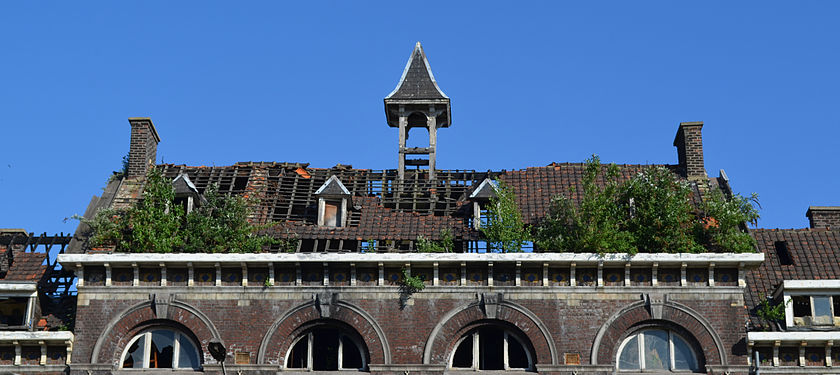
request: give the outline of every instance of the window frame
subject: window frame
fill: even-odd
[[[698,373],[703,366],[702,361],[697,352],[697,348],[684,336],[671,329],[663,327],[650,327],[633,332],[624,338],[619,346],[615,356],[616,362],[616,370],[620,373],[637,373],[641,372],[648,373],[662,372],[675,373]],[[645,363],[644,342],[644,333],[651,331],[665,331],[668,335],[669,363],[669,369],[646,369]],[[690,352],[697,366],[697,370],[685,369],[675,369],[674,336],[678,337],[692,349]],[[620,359],[624,349],[627,344],[635,338],[637,341],[638,361],[639,365],[639,369],[622,369],[620,366]]]
[[[492,370],[480,369],[480,329],[487,326],[476,327],[458,339],[452,349],[448,359],[447,370],[452,371],[533,371],[535,368],[535,361],[527,343],[519,335],[504,327],[490,325],[489,327],[500,329],[503,333],[503,369],[499,370]],[[454,367],[453,364],[455,355],[460,346],[468,337],[472,339],[472,362],[471,367]],[[509,360],[509,341],[511,338],[519,344],[525,353],[529,367],[523,368],[510,367]]]
[[[167,331],[173,333],[173,345],[172,364],[171,370],[186,370],[199,371],[203,369],[202,357],[202,353],[200,349],[189,336],[178,330],[166,327],[156,327],[147,329],[136,335],[127,343],[120,358],[119,367],[119,371],[150,370],[149,366],[151,353],[152,337],[153,332],[158,331]],[[142,367],[124,368],[124,363],[129,350],[134,343],[142,337],[145,338],[143,350],[143,360]],[[181,340],[186,340],[191,343],[196,352],[196,356],[198,360],[198,367],[178,367],[180,356],[180,352]]]
[[[350,372],[355,371],[360,372],[365,371],[368,367],[367,359],[364,347],[358,339],[352,335],[345,333],[342,329],[327,325],[329,326],[313,327],[306,331],[306,333],[294,339],[286,352],[284,359],[283,369],[302,371],[316,371],[314,368],[314,332],[320,328],[338,328],[337,364],[339,369],[334,371]],[[359,352],[362,364],[362,368],[347,368],[343,367],[343,338],[346,338],[354,344]],[[307,339],[307,350],[306,367],[288,367],[290,354],[302,339]]]

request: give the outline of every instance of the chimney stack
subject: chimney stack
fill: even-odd
[[[810,228],[817,228],[840,229],[840,206],[810,206],[806,213],[806,217],[808,217],[810,224]]]
[[[131,133],[128,168],[126,177],[144,177],[150,166],[155,164],[157,147],[160,140],[159,136],[150,118],[128,118],[131,128]]]
[[[708,179],[704,165],[702,138],[701,131],[703,126],[703,122],[681,122],[673,144],[677,148],[679,164],[680,174],[690,180],[703,180]]]

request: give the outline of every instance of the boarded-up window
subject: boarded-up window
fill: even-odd
[[[333,201],[329,201],[324,203],[324,226],[333,227],[340,227],[342,219],[341,218],[341,213],[339,209],[342,203]]]

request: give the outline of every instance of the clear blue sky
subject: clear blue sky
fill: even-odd
[[[396,130],[386,126],[382,100],[395,86],[416,41],[422,42],[441,89],[452,98],[453,125],[439,132],[438,164],[442,169],[516,169],[558,162],[579,162],[594,152],[610,163],[676,163],[677,155],[672,143],[679,121],[703,121],[706,168],[712,176],[725,169],[736,191],[761,194],[763,227],[805,227],[807,205],[840,205],[840,2],[555,2],[301,2],[190,2],[184,1],[34,2],[0,3],[0,102],[2,129],[0,159],[0,227],[15,227],[37,232],[73,232],[77,223],[63,218],[83,213],[92,195],[99,193],[129,147],[128,117],[151,116],[161,136],[158,157],[169,164],[226,165],[239,161],[298,161],[325,168],[339,163],[377,169],[397,167]]]

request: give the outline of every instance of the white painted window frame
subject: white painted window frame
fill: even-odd
[[[37,290],[36,292],[26,293],[18,293],[0,292],[0,299],[19,298],[27,298],[26,307],[24,313],[22,325],[27,328],[32,328],[34,324],[34,313],[35,305],[37,301]]]
[[[840,298],[840,294],[826,293],[821,291],[814,293],[808,293],[786,292],[783,295],[783,302],[785,305],[785,323],[787,327],[795,327],[794,318],[795,318],[793,305],[792,301],[794,297],[808,297],[810,304],[810,324],[806,325],[806,327],[812,326],[821,327],[825,327],[834,326],[834,318],[838,316],[834,308],[834,301],[836,298]],[[814,297],[828,297],[831,314],[829,323],[821,324],[814,324],[815,312],[815,308]]]
[[[674,336],[678,337],[687,343],[690,342],[682,336],[669,329],[659,328],[651,328],[638,331],[626,337],[622,342],[617,352],[616,359],[616,366],[618,371],[623,372],[631,372],[666,371],[680,373],[694,373],[691,370],[675,369]],[[664,331],[668,333],[669,361],[669,369],[646,369],[644,350],[644,332],[656,330]],[[619,359],[627,343],[635,337],[637,338],[637,346],[640,369],[623,369],[619,368]],[[696,353],[692,349],[691,353],[695,363],[700,364]]]
[[[188,337],[175,330],[163,328],[154,328],[137,335],[128,342],[120,358],[120,370],[140,370],[137,368],[124,368],[123,365],[124,364],[126,355],[133,344],[142,337],[145,337],[143,352],[143,358],[142,369],[148,369],[149,367],[150,356],[152,340],[152,333],[155,331],[168,331],[174,333],[173,348],[173,364],[172,369],[196,370],[192,368],[184,368],[178,367],[180,354],[180,346],[181,340],[187,340],[192,342]],[[201,353],[197,351],[196,356],[200,361]],[[193,343],[193,347],[196,348],[198,347]],[[199,369],[201,368],[201,364],[199,363]]]

